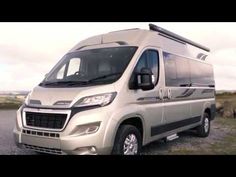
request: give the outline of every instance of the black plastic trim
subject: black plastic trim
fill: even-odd
[[[186,126],[192,124],[196,123],[201,121],[201,116],[196,116],[198,117],[194,117],[186,119],[179,121],[166,124],[162,125],[155,126],[151,127],[151,136],[153,136],[167,132],[178,128]]]
[[[211,115],[210,116],[212,117],[210,117],[212,121],[213,119],[214,121],[216,114],[216,104],[212,104],[211,107],[211,111],[210,109],[211,113]]]
[[[210,52],[210,49],[202,45],[192,41],[179,35],[167,30],[157,26],[153,24],[149,24],[149,29],[153,31],[156,31],[169,36],[181,41],[189,44],[204,50],[208,52]]]

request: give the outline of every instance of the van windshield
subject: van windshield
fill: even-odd
[[[113,47],[109,48],[105,48],[93,49],[83,51],[79,51],[66,54],[59,62],[50,72],[44,80],[38,85],[45,87],[60,87],[77,86],[107,84],[114,82],[120,78],[128,65],[130,61],[137,49],[137,47]]]

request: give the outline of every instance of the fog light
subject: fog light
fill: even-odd
[[[84,147],[78,148],[75,150],[77,154],[82,155],[96,155],[97,153],[97,151],[95,147],[94,146],[90,146],[88,147]]]
[[[96,153],[96,148],[95,147],[91,147],[90,150],[92,153]]]
[[[96,123],[91,123],[77,126],[70,134],[76,136],[80,136],[90,134],[96,133],[98,130],[100,126],[100,122],[94,122]]]

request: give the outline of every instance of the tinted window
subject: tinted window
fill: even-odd
[[[64,85],[62,86],[68,85],[79,86],[79,84],[83,83],[83,85],[88,84],[96,85],[97,84],[106,84],[114,82],[119,79],[125,70],[137,49],[137,47],[114,47],[110,48],[103,48],[72,52],[65,55],[61,61],[56,65],[45,79],[40,85],[43,86],[56,86]]]
[[[154,83],[155,85],[158,79],[159,71],[158,72],[159,64],[158,53],[156,51],[150,50],[148,52],[148,57],[147,64],[150,69],[151,67],[152,72],[154,76],[153,84]]]
[[[144,52],[141,56],[138,62],[138,63],[135,68],[135,72],[138,73],[140,72],[143,67],[147,67],[147,52]]]
[[[166,86],[172,86],[176,87],[183,86],[189,86],[187,85],[191,84],[194,86],[205,86],[214,85],[213,70],[212,66],[201,62],[189,59],[172,54],[165,52],[163,52],[165,70],[165,74]]]
[[[190,69],[188,59],[183,58],[179,57],[177,57],[175,61],[176,63],[176,69],[178,84],[180,86],[185,85],[189,85],[190,83]]]
[[[211,65],[206,64],[195,61],[190,61],[191,73],[191,82],[193,86],[199,86],[214,85],[213,68]]]
[[[177,76],[176,66],[175,57],[174,55],[164,52],[163,51],[164,62],[165,76],[166,86],[176,86],[178,85]]]
[[[80,60],[81,62],[80,58],[72,58],[69,63],[68,67],[67,76],[73,75],[80,70]]]
[[[164,52],[163,53],[164,60],[165,72],[166,86],[179,86],[186,85],[190,84],[190,77],[189,64],[187,59],[179,57],[179,56]]]
[[[152,71],[154,77],[153,78],[153,83],[156,84],[158,80],[159,72],[159,56],[157,51],[153,50],[146,50],[141,56],[137,64],[131,77],[130,86],[131,89],[134,89],[135,87],[135,75],[140,72],[142,68],[150,68]]]

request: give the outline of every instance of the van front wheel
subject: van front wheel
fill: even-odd
[[[207,137],[209,135],[210,129],[210,122],[209,115],[206,113],[204,113],[204,115],[201,125],[197,127],[197,135],[200,137]]]
[[[117,155],[137,155],[140,153],[141,145],[141,135],[139,131],[135,126],[129,125],[123,125],[118,129],[117,133],[113,149],[112,154]]]

